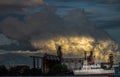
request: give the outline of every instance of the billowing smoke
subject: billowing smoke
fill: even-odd
[[[52,8],[49,8],[49,10],[45,10],[37,14],[33,15],[26,16],[24,19],[24,22],[21,21],[16,18],[10,17],[1,22],[0,29],[1,32],[10,38],[18,40],[29,40],[29,41],[35,48],[39,48],[40,50],[38,51],[45,53],[45,52],[52,53],[56,53],[56,49],[59,44],[60,46],[61,44],[64,55],[71,56],[76,56],[81,57],[83,56],[83,52],[86,51],[87,51],[89,55],[89,51],[93,50],[95,54],[96,58],[100,59],[98,60],[103,60],[103,59],[107,60],[107,55],[118,49],[118,46],[110,37],[105,31],[97,30],[94,25],[94,24],[89,21],[83,9],[77,9],[73,10],[67,15],[63,17],[61,17],[58,15],[56,15]]]

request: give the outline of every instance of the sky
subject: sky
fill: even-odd
[[[91,45],[97,42],[99,43],[98,47],[102,50],[107,51],[105,52],[118,51],[119,53],[120,39],[119,41],[120,35],[120,5],[120,1],[118,0],[0,0],[0,54],[6,53],[8,55],[7,53],[25,53],[30,52],[28,53],[35,52],[47,52],[51,51],[55,52],[57,44],[58,45],[62,45],[65,52],[63,53],[71,55],[71,53],[76,54],[80,51],[87,51],[92,50],[92,48],[96,45]],[[96,51],[98,50],[97,45],[96,47]],[[85,47],[82,47],[84,43]],[[98,54],[97,51],[96,54]]]

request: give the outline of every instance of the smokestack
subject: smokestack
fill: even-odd
[[[109,54],[109,60],[110,64],[113,64],[113,54]]]
[[[93,51],[90,51],[90,59],[93,59]]]
[[[87,51],[84,51],[85,59],[86,60],[87,59],[86,52]]]
[[[60,46],[58,46],[57,53],[58,58],[59,56],[60,61],[62,61],[62,47]]]
[[[113,65],[113,54],[109,54],[109,59],[110,67],[107,69],[111,69]]]

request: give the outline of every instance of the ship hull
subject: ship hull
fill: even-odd
[[[89,72],[82,71],[76,70],[78,71],[73,71],[74,73],[74,75],[85,76],[112,76],[114,73],[114,71],[108,71],[110,72],[106,71],[108,72],[104,71],[101,71],[103,72],[97,71],[97,70],[93,72],[89,71]]]
[[[73,75],[80,76],[113,76],[115,74],[111,73],[107,74],[101,73],[103,74],[75,74]]]

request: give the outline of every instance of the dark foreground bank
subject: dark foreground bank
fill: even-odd
[[[30,68],[27,66],[18,66],[7,68],[3,65],[1,65],[0,68],[0,76],[67,76],[65,75],[73,76],[73,73],[67,69],[67,67],[62,65],[61,67],[61,65],[57,65],[53,67],[53,68],[48,71],[50,72],[45,73],[41,71],[43,70],[34,68]]]

